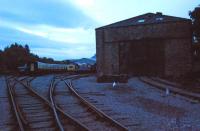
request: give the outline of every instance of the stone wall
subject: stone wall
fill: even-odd
[[[103,75],[104,71],[105,70],[107,69],[105,68],[104,67],[104,42],[103,44],[104,38],[104,34],[103,30],[96,30],[96,57],[97,69],[97,73],[98,77]]]
[[[104,31],[104,42],[116,42],[125,41],[138,40],[148,38],[170,38],[191,37],[191,22],[189,21],[182,21],[184,22],[168,23],[159,24],[141,25],[133,26],[114,28],[109,28],[103,29]]]
[[[171,76],[178,77],[186,74],[190,72],[192,68],[192,49],[191,51],[192,40],[190,39],[170,39],[165,41],[165,76]]]
[[[105,71],[104,69],[104,74],[111,75],[115,75],[119,74],[119,45],[118,43],[114,43],[112,44],[105,44],[105,50],[104,55],[106,55],[106,57],[104,57],[104,63],[103,63],[105,68],[107,69]]]
[[[120,74],[127,73],[127,69],[129,65],[128,66],[127,60],[121,60],[126,59],[125,55],[130,54],[126,52],[130,50],[131,44],[135,43],[132,41],[142,41],[146,39],[161,39],[163,42],[160,44],[164,44],[164,51],[165,55],[164,62],[164,70],[162,74],[166,76],[178,76],[183,75],[190,71],[191,67],[191,40],[192,36],[191,27],[191,21],[181,21],[177,22],[174,22],[158,24],[143,25],[114,28],[102,28],[96,29],[96,41],[97,69],[97,73],[98,77],[105,75],[115,75]]]

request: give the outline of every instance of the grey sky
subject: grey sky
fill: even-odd
[[[140,15],[149,12],[155,13],[156,12],[163,12],[163,14],[189,18],[188,13],[189,10],[193,10],[200,2],[197,0],[137,0],[2,0],[0,3],[0,48],[2,49],[12,43],[17,42],[21,44],[28,44],[30,47],[32,52],[37,54],[41,56],[51,57],[58,60],[74,58],[89,57],[93,56],[95,53],[95,28],[121,20]]]

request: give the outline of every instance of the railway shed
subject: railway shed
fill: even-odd
[[[97,70],[98,80],[101,81],[101,78],[125,74],[129,76],[131,75],[138,76],[142,75],[159,76],[170,76],[177,77],[182,76],[186,74],[191,71],[192,65],[192,48],[191,50],[192,42],[192,34],[191,21],[190,19],[182,18],[171,16],[164,15],[159,12],[155,13],[148,13],[125,20],[101,27],[96,29],[96,40]]]

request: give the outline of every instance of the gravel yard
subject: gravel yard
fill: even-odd
[[[131,130],[150,130],[154,131],[167,130],[176,130],[187,131],[189,130],[196,131],[200,130],[200,115],[199,111],[200,107],[200,103],[198,102],[182,96],[170,93],[167,97],[164,92],[154,87],[150,86],[140,81],[137,77],[129,79],[128,83],[122,84],[117,84],[117,87],[112,87],[112,83],[96,83],[96,76],[91,76],[78,79],[73,81],[73,84],[76,90],[85,98],[108,115],[127,127]],[[9,119],[13,117],[11,111],[7,94],[7,90],[5,81],[4,77],[0,77],[0,82],[1,86],[0,91],[0,130],[6,127],[12,127],[12,120]],[[54,75],[47,75],[36,77],[31,83],[32,87],[39,93],[47,98],[48,96],[49,84]],[[65,86],[63,83],[58,86]]]
[[[171,94],[168,96],[165,95],[165,92],[161,91],[142,82],[137,78],[131,78],[127,84],[119,84],[118,87],[113,88],[111,83],[96,83],[96,77],[88,77],[86,78],[82,78],[77,80],[73,82],[75,87],[79,93],[90,101],[98,107],[104,109],[106,113],[114,118],[121,123],[125,125],[130,129],[151,130],[200,130],[200,113],[199,115],[200,104],[194,101],[184,97],[177,95]]]
[[[38,93],[46,97],[47,98],[48,98],[48,94],[50,83],[51,79],[52,81],[53,75],[46,75],[37,77],[32,81],[31,80],[31,85],[37,92],[38,90]]]

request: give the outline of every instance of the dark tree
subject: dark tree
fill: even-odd
[[[49,63],[54,63],[55,62],[53,58],[42,57],[44,58],[40,58],[38,59],[42,62]]]
[[[31,59],[34,61],[38,61],[40,59],[38,55],[31,53],[30,52]]]
[[[32,62],[39,61],[49,63],[55,63],[54,59],[45,57],[41,58],[37,55],[32,53],[30,53],[30,49],[28,45],[23,46],[19,44],[15,43],[8,46],[2,52],[0,49],[0,72],[1,70],[1,69],[16,70],[17,70],[17,67],[22,66],[25,64]]]
[[[72,62],[69,60],[65,60],[64,63],[69,64]]]
[[[26,43],[25,48],[28,54],[30,54],[30,50],[28,45]]]
[[[4,51],[0,50],[0,69],[3,63],[3,52]]]
[[[0,59],[3,53],[2,49],[1,51],[0,49]]]
[[[194,41],[195,43],[199,43],[200,41],[200,4],[199,6],[194,9],[194,10],[189,12],[189,14],[192,20],[193,28]]]
[[[23,46],[16,43],[15,43],[10,46],[11,47],[6,47],[4,50],[4,55],[3,53],[4,61],[4,62],[7,68],[12,70],[16,70],[18,66],[21,66],[28,62],[33,61],[33,59],[30,54],[30,51],[28,45],[27,45],[23,47]]]
[[[193,39],[193,44],[194,42],[193,47],[193,57],[195,62],[200,61],[200,5],[193,10],[194,11],[189,11],[189,15],[192,21]]]

